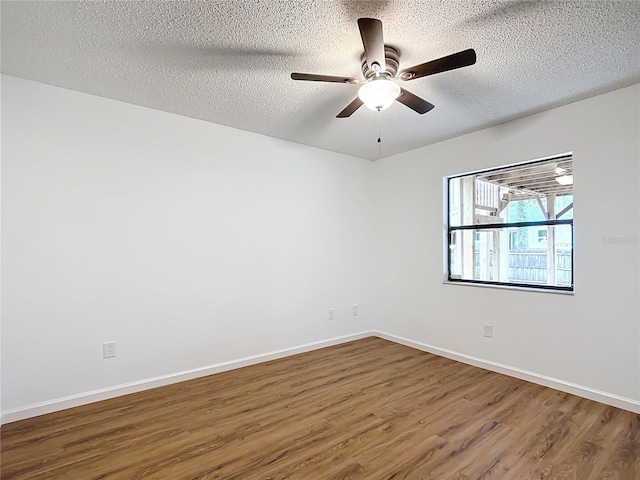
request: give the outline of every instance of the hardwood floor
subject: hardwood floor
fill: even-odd
[[[367,339],[5,425],[1,437],[1,479],[14,479],[226,479],[313,480],[336,479],[433,479],[446,480],[505,479],[601,479],[640,480],[640,416],[629,412],[375,338]]]

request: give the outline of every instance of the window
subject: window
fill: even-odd
[[[528,287],[566,291],[573,291],[573,180],[572,155],[566,154],[561,156],[489,170],[448,177],[446,181],[448,203],[446,212],[448,220],[447,279],[452,282]]]
[[[547,242],[548,236],[548,231],[545,229],[538,229],[538,244],[542,243]]]

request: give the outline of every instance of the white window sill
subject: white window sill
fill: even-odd
[[[575,291],[549,289],[543,288],[539,288],[528,286],[499,285],[468,282],[462,282],[446,280],[443,280],[443,284],[472,287],[493,288],[491,289],[509,290],[524,291],[540,293],[555,294],[574,296]]]

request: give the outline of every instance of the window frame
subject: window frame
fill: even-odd
[[[495,167],[471,171],[466,173],[447,176],[443,177],[443,192],[446,202],[446,208],[444,212],[444,249],[446,250],[443,283],[508,289],[567,294],[573,295],[575,290],[574,267],[575,260],[574,243],[574,218],[547,220],[538,221],[486,224],[479,224],[451,226],[450,219],[451,198],[449,189],[451,180],[458,178],[522,166],[548,162],[557,159],[569,157],[573,158],[573,152],[561,154],[531,161],[526,161],[510,164],[500,167]],[[571,225],[571,285],[567,286],[555,285],[543,285],[537,284],[456,278],[451,276],[452,256],[451,245],[452,233],[457,231],[474,230],[502,229],[543,226],[548,227],[558,225]]]

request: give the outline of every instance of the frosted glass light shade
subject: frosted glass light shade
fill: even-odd
[[[400,94],[400,87],[394,82],[385,78],[380,78],[366,83],[358,90],[358,96],[369,109],[374,110],[383,110],[389,107]]]

